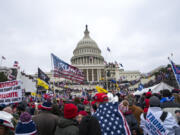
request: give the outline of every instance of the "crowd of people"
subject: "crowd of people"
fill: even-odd
[[[146,93],[140,96],[136,96],[132,94],[122,95],[111,90],[111,94],[101,93],[97,93],[93,96],[87,98],[75,97],[64,100],[56,97],[58,95],[43,97],[43,100],[39,101],[35,100],[33,97],[29,97],[19,103],[15,103],[8,105],[0,105],[0,135],[132,135],[176,135],[180,134],[180,94],[178,90],[174,90],[170,92],[169,90],[164,90],[159,93],[154,93],[150,90]]]

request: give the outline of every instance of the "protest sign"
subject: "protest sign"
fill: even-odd
[[[7,104],[21,102],[22,100],[22,91],[21,84],[23,84],[19,81],[15,80],[14,81],[10,81],[2,82],[0,84],[0,104]]]

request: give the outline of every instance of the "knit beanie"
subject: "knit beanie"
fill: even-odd
[[[71,119],[76,117],[78,113],[78,109],[77,106],[71,103],[67,104],[65,104],[64,109],[64,118]]]
[[[85,111],[80,111],[78,114],[78,115],[87,116],[89,114]]]
[[[150,101],[149,102],[150,106],[157,107],[161,106],[160,105],[160,101],[158,97],[154,96],[153,96],[149,99]]]
[[[6,127],[10,128],[10,129],[14,130],[14,126],[12,122],[13,116],[9,113],[4,111],[0,111],[0,125]]]
[[[40,107],[41,109],[50,111],[52,108],[52,103],[50,102],[44,102]]]
[[[147,98],[152,96],[152,93],[151,92],[147,92],[146,95]]]
[[[20,115],[20,119],[16,127],[15,135],[35,135],[36,131],[37,132],[35,124],[32,120],[32,119],[31,115],[27,112],[25,112]]]

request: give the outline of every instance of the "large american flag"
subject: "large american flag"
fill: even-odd
[[[101,127],[101,129],[102,135],[131,135],[131,133],[127,122],[125,118],[119,108],[119,103],[106,103],[104,104],[100,104],[100,105],[94,115],[98,120]]]
[[[173,61],[171,60],[170,60],[172,67],[172,69],[174,73],[179,86],[180,86],[180,67],[177,67]]]
[[[54,70],[54,77],[59,77],[75,81],[79,83],[82,83],[84,81],[84,77],[83,72],[76,67],[73,66],[68,64],[60,59],[56,56],[53,54],[51,54],[53,60]]]

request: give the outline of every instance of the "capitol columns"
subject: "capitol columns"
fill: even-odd
[[[86,78],[87,76],[87,82],[89,82],[89,78],[88,69],[85,69],[88,71],[86,72],[87,74]]]
[[[92,69],[92,82],[94,82],[94,69]]]

